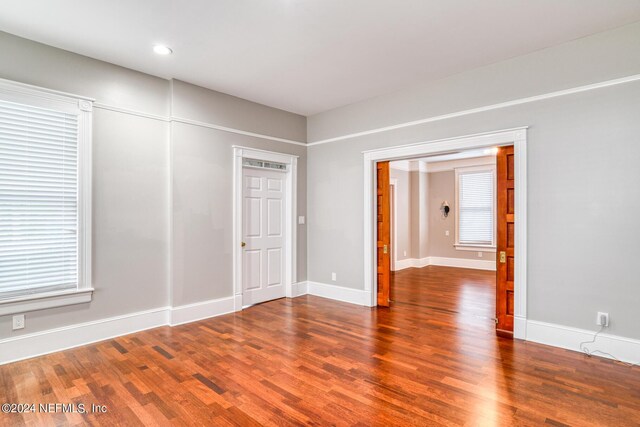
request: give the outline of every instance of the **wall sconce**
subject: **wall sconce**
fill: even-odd
[[[450,208],[447,202],[448,201],[443,201],[441,205],[440,209],[442,216],[443,219],[447,218],[450,211]]]

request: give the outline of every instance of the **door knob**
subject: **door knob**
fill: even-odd
[[[388,246],[385,244],[383,247],[383,253],[386,254],[388,253]]]
[[[246,245],[246,243],[245,242],[241,242],[241,247],[245,247]]]
[[[501,251],[499,255],[500,264],[501,263],[506,263],[506,253],[505,251]]]

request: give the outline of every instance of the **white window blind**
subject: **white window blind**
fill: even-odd
[[[458,233],[459,243],[464,244],[469,244],[492,245],[494,233],[494,186],[493,171],[480,171],[478,172],[469,172],[458,174],[458,190],[459,204]]]
[[[78,115],[0,100],[0,299],[56,290],[70,289],[78,287]]]

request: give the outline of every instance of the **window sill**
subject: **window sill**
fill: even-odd
[[[461,244],[456,244],[454,245],[456,249],[456,250],[469,251],[487,252],[491,252],[495,253],[496,251],[496,246],[490,245],[481,245]]]
[[[92,300],[93,288],[83,288],[85,289],[70,290],[37,294],[13,298],[5,300],[0,300],[0,316],[27,312],[45,309],[65,306],[89,302]]]

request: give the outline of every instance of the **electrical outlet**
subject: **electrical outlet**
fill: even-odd
[[[305,216],[299,216],[298,219],[298,224],[300,225],[304,225],[305,223]]]
[[[332,281],[336,281],[337,279],[337,275],[334,271],[331,275],[331,277]]]
[[[599,312],[597,314],[596,324],[599,326],[609,327],[609,313]]]
[[[407,251],[405,251],[407,250],[403,251],[403,256],[406,257],[407,255]]]
[[[450,234],[449,230],[446,230],[445,232],[445,236],[449,236]]]
[[[13,330],[25,329],[25,316],[24,314],[20,314],[18,315],[14,315],[13,318]]]
[[[479,251],[478,253],[477,251],[477,256],[481,258],[482,256],[483,258],[483,252]]]

